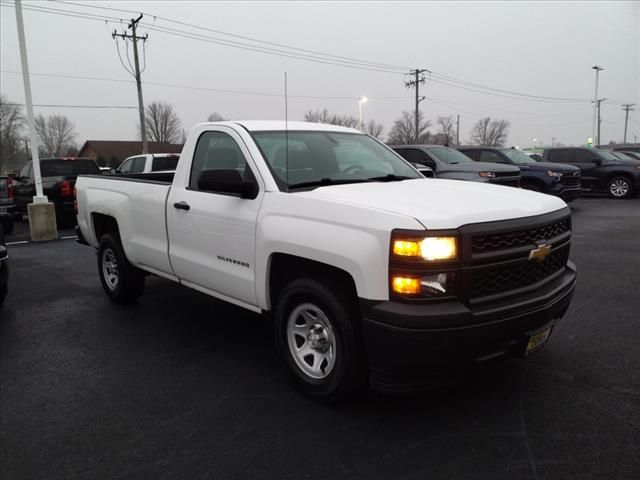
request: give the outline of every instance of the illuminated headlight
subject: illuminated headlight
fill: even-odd
[[[496,176],[497,175],[493,172],[485,171],[480,171],[479,174],[479,176],[487,178],[495,178]]]
[[[393,254],[402,257],[421,257],[425,260],[429,261],[444,260],[452,260],[457,258],[457,241],[455,237],[428,237],[421,240],[395,240],[393,243]]]
[[[561,178],[563,176],[562,172],[558,172],[550,170],[548,170],[546,175],[557,178]]]
[[[428,298],[433,298],[450,296],[454,295],[455,285],[455,272],[450,272],[446,273],[433,273],[424,275],[420,277],[413,277],[398,275],[392,275],[391,284],[393,292],[404,296]]]

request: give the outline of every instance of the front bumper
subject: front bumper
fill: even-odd
[[[557,182],[549,188],[548,194],[551,194],[559,197],[565,200],[572,200],[580,197],[581,193],[581,188],[580,184],[574,185],[564,185],[559,182]]]
[[[524,294],[483,305],[471,307],[459,301],[428,304],[408,304],[390,301],[375,303],[362,301],[364,321],[364,338],[374,386],[384,390],[397,389],[398,385],[414,384],[429,373],[441,372],[457,366],[465,366],[501,356],[522,353],[529,334],[560,319],[567,310],[575,288],[576,276],[575,266],[570,261],[563,273],[552,282]]]

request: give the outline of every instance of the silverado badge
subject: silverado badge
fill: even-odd
[[[540,244],[538,247],[530,251],[528,259],[531,260],[535,260],[541,262],[548,256],[551,251],[552,246],[548,244]]]

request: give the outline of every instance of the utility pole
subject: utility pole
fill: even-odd
[[[456,145],[458,146],[460,145],[459,138],[459,132],[460,120],[460,116],[458,113],[457,117],[456,136]]]
[[[132,19],[127,28],[132,30],[132,34],[124,33],[118,34],[115,29],[111,37],[114,38],[119,37],[125,40],[131,39],[133,44],[134,64],[135,71],[134,76],[136,80],[138,97],[139,111],[139,118],[141,131],[142,149],[144,154],[148,153],[148,149],[144,111],[144,107],[141,80],[141,74],[139,64],[139,60],[137,44],[138,40],[142,40],[145,43],[148,38],[148,34],[142,37],[136,35],[137,26],[139,22],[143,17],[141,13],[138,18]]]
[[[429,71],[425,69],[415,69],[410,72],[410,75],[412,75],[416,78],[405,83],[406,88],[415,88],[415,144],[419,144],[419,103],[426,98],[424,96],[420,98],[419,91],[419,85],[425,83],[423,73]]]
[[[591,68],[594,69],[596,73],[595,82],[595,91],[593,103],[593,117],[592,140],[592,145],[594,146],[599,145],[599,135],[596,139],[596,116],[599,111],[598,96],[598,90],[599,72],[605,69],[599,65],[595,65]],[[599,127],[599,120],[598,122],[598,129]]]
[[[597,143],[594,142],[594,146],[600,147],[601,139],[600,139],[601,117],[600,113],[601,109],[601,103],[607,99],[603,98],[596,101],[597,105]]]
[[[624,134],[624,138],[623,143],[626,144],[627,142],[627,131],[628,119],[629,111],[634,111],[632,107],[636,104],[623,104],[622,106],[625,111],[625,119]]]

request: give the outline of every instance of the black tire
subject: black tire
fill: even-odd
[[[10,234],[13,232],[14,226],[13,218],[9,217],[7,219],[3,221],[2,225],[3,229],[6,234]]]
[[[607,192],[610,197],[616,199],[621,199],[628,198],[634,195],[633,187],[633,183],[628,177],[620,175],[611,178],[607,185]]]
[[[130,304],[135,302],[143,293],[145,284],[145,273],[132,265],[127,259],[121,244],[119,237],[115,234],[106,234],[101,237],[98,252],[98,272],[104,290],[106,294],[114,303],[123,304]]]
[[[276,304],[274,319],[274,326],[277,346],[289,370],[298,385],[305,394],[324,402],[333,402],[349,396],[363,389],[367,383],[367,372],[361,329],[361,322],[354,298],[350,298],[346,295],[339,295],[318,280],[307,278],[301,278],[293,281],[283,289]],[[309,324],[328,321],[330,328],[334,359],[332,366],[328,372],[329,364],[320,363],[319,375],[327,375],[321,378],[314,378],[303,369],[312,368],[308,361],[309,357],[316,358],[316,354],[324,355],[328,353],[314,350],[304,360],[291,349],[312,348],[311,329],[306,337],[301,333],[292,334],[288,324],[297,324],[297,318],[304,322],[303,315],[296,316],[296,310],[315,308],[325,316],[318,315],[307,324],[298,328],[304,329]],[[290,347],[289,335],[295,336],[294,346]],[[302,361],[307,362],[307,367],[300,367]],[[299,340],[303,340],[302,345],[297,345]]]

